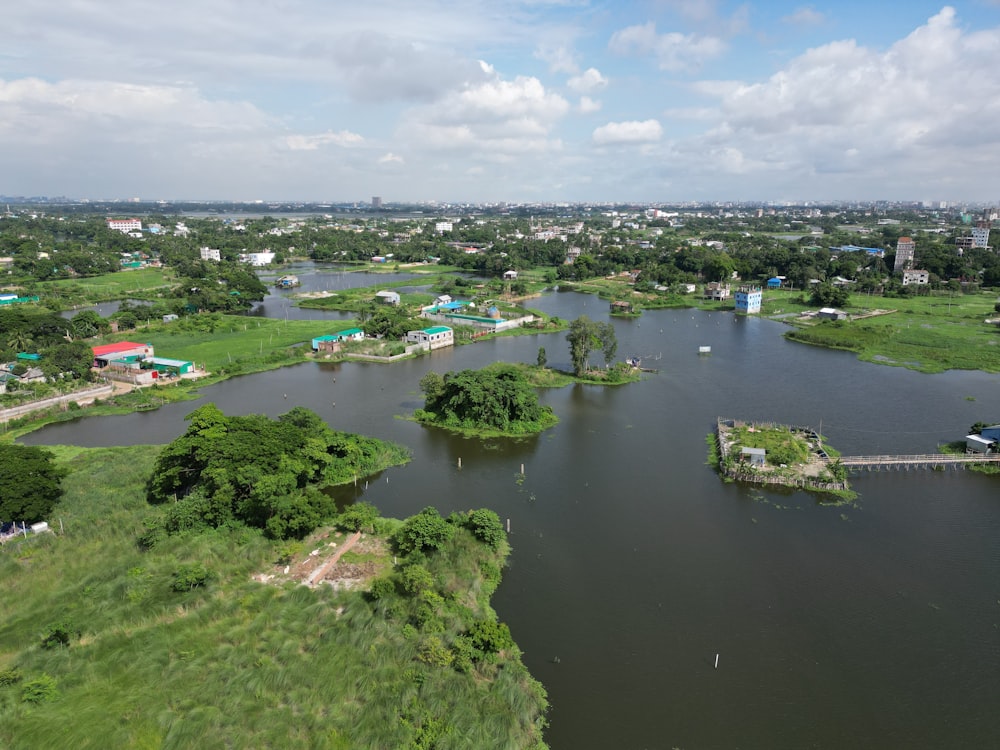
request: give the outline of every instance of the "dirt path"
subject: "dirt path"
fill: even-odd
[[[308,576],[305,583],[310,586],[314,586],[323,580],[326,574],[334,567],[341,557],[357,543],[361,536],[360,530],[351,535],[340,547],[335,554]]]

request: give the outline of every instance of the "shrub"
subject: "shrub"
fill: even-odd
[[[210,578],[210,572],[202,563],[193,563],[180,566],[173,574],[173,578],[171,587],[174,591],[179,592],[189,591],[206,585]]]
[[[446,647],[438,636],[429,636],[424,641],[419,648],[418,658],[422,661],[432,666],[447,667],[451,665],[454,659],[454,655],[452,651]]]
[[[473,511],[470,515],[466,525],[477,539],[495,550],[500,548],[506,538],[503,526],[497,514],[492,510],[484,508]]]
[[[395,594],[395,584],[390,578],[384,577],[380,577],[375,579],[371,582],[370,591],[370,597],[375,600],[380,600]]]
[[[18,668],[7,668],[9,669],[0,670],[0,687],[10,686],[22,680],[24,676]]]
[[[445,520],[435,508],[427,507],[409,519],[395,532],[392,539],[398,550],[404,554],[425,550],[430,551],[440,549],[454,534],[455,528]]]
[[[360,502],[351,506],[342,513],[341,513],[336,522],[337,526],[345,530],[354,532],[359,531],[370,531],[374,529],[375,523],[379,516],[379,510],[373,505],[366,502]]]
[[[51,649],[61,647],[69,647],[71,638],[74,634],[79,636],[79,632],[75,632],[75,628],[66,621],[60,621],[49,626],[41,642],[42,648]]]
[[[21,692],[21,699],[23,702],[35,704],[53,701],[59,697],[57,688],[57,684],[54,678],[47,674],[43,673],[39,677],[24,683]]]

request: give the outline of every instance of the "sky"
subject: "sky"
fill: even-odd
[[[698,0],[351,0],[33,0],[7,4],[0,16],[0,194],[158,200],[370,201],[375,195],[387,202],[618,202],[867,200],[1000,201],[1000,0],[970,0],[947,5],[922,0],[814,2]]]

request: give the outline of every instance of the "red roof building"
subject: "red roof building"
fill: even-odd
[[[113,360],[136,356],[146,359],[154,356],[154,350],[151,344],[125,341],[97,346],[92,348],[94,354],[95,366],[103,367]]]

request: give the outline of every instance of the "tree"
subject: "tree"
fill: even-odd
[[[537,366],[540,368],[545,368],[547,365],[547,359],[546,352],[544,347],[539,347],[537,358]]]
[[[600,348],[604,355],[605,363],[609,365],[617,350],[617,341],[613,325],[609,323],[601,323],[591,320],[584,314],[571,322],[566,337],[570,344],[570,354],[575,374],[579,376],[584,374],[589,368],[589,355],[595,349]]]
[[[49,451],[36,447],[10,443],[0,443],[0,520],[33,523],[43,520],[47,517],[63,493],[61,482],[68,472],[54,463],[55,456]]]
[[[24,352],[30,349],[33,345],[33,341],[31,335],[27,331],[21,330],[13,331],[7,341],[7,346],[12,350],[16,352]]]
[[[109,327],[107,323],[96,311],[90,310],[85,310],[74,315],[71,321],[71,326],[75,335],[82,338],[88,338],[107,331]]]

